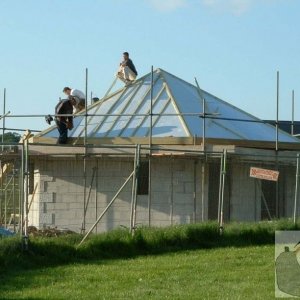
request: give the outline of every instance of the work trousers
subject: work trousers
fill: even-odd
[[[126,81],[130,80],[131,81],[135,80],[137,76],[128,66],[120,66],[120,67],[117,74],[118,78],[122,80],[122,81],[126,83]]]
[[[57,127],[59,133],[58,144],[66,144],[68,137],[68,130],[65,122],[61,122],[60,120],[56,119],[56,123]]]

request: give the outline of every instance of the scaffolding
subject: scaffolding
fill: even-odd
[[[248,162],[255,162],[259,159],[270,159],[270,155],[244,154],[236,154],[227,150],[226,147],[218,151],[207,149],[206,124],[207,120],[223,120],[236,122],[259,123],[265,123],[265,121],[223,117],[218,113],[207,111],[205,96],[200,88],[196,78],[195,79],[197,90],[202,101],[202,111],[189,113],[167,113],[163,110],[159,113],[153,113],[154,101],[153,97],[154,75],[153,67],[151,67],[150,100],[149,113],[137,113],[133,114],[121,113],[94,114],[93,116],[101,116],[105,119],[110,116],[118,117],[123,116],[138,116],[150,119],[148,140],[147,144],[119,145],[108,145],[90,146],[87,130],[89,113],[87,108],[88,80],[88,69],[86,69],[85,91],[86,96],[84,116],[84,136],[83,145],[67,145],[66,147],[74,147],[81,150],[75,155],[81,156],[83,164],[83,203],[81,232],[84,236],[80,244],[93,232],[97,232],[97,226],[123,190],[131,183],[130,231],[133,235],[137,225],[136,219],[138,200],[137,193],[141,159],[146,160],[148,164],[148,185],[147,218],[148,226],[152,226],[152,199],[153,161],[158,157],[170,158],[171,172],[170,215],[170,225],[174,225],[174,160],[178,157],[183,157],[192,160],[194,165],[193,172],[193,205],[192,222],[204,221],[205,203],[205,189],[206,167],[209,160],[219,161],[217,218],[221,233],[224,228],[224,205],[228,159],[233,158],[242,159]],[[58,147],[63,150],[65,146],[58,146],[29,143],[30,132],[25,135],[20,144],[5,144],[3,139],[5,132],[5,118],[37,117],[37,119],[45,115],[14,115],[6,111],[6,90],[4,90],[4,105],[2,118],[3,122],[2,143],[2,150],[0,159],[1,171],[1,178],[0,225],[19,233],[23,238],[26,248],[28,240],[28,216],[36,191],[36,187],[30,192],[31,179],[30,160],[31,154],[30,149],[36,147]],[[173,146],[161,147],[153,142],[153,117],[162,116],[181,116],[198,117],[202,119],[202,135],[199,147],[195,136],[193,146],[183,148]],[[133,169],[103,210],[99,212],[98,194],[99,190],[98,183],[99,170],[97,157],[114,156],[123,156],[131,157],[133,164]],[[275,166],[278,170],[278,159],[286,160],[296,167],[293,218],[294,222],[297,222],[298,208],[299,154],[285,156],[279,153],[280,147],[278,135],[279,72],[277,73],[277,104],[276,135],[274,140],[275,160]],[[87,213],[91,201],[93,188],[95,189],[94,198],[96,210],[96,219],[92,226],[86,231]],[[201,217],[197,219],[197,205],[196,196],[198,183],[197,164],[201,161]],[[87,169],[87,163],[94,155],[96,164],[92,169],[92,174],[90,182],[88,182]],[[269,220],[273,218],[264,195],[262,192],[263,204],[266,208]],[[90,152],[92,148],[103,149],[102,153],[95,154]],[[104,98],[108,97],[116,81],[105,94]],[[62,150],[60,155],[74,156],[74,152],[65,154]],[[278,199],[277,199],[275,217],[278,217]],[[293,117],[294,115],[294,90],[292,95],[293,107]],[[291,125],[293,134],[294,116]],[[126,150],[123,155],[119,149]],[[278,188],[276,188],[276,197],[278,198]]]
[[[0,177],[1,178],[0,185],[0,193],[1,197],[0,206],[0,225],[16,233],[16,232],[21,231],[21,213],[22,197],[23,193],[22,188],[23,184],[22,169],[22,160],[19,156],[18,151],[18,145],[8,145],[2,144],[2,150],[0,154],[0,166],[1,170]]]
[[[54,148],[41,160],[48,162],[48,156],[54,158],[65,157],[72,160],[80,158],[79,166],[86,156],[86,163],[89,173],[82,176],[82,180],[86,175],[86,200],[83,207],[82,215],[87,227],[84,233],[84,240],[93,232],[97,232],[99,223],[118,199],[120,194],[127,190],[131,185],[131,205],[128,229],[133,235],[137,227],[137,208],[139,202],[137,194],[139,174],[141,163],[149,160],[148,150],[152,150],[152,164],[156,169],[159,164],[170,163],[170,178],[168,182],[170,190],[169,197],[169,225],[179,224],[173,217],[178,213],[178,205],[175,197],[178,187],[175,176],[176,172],[174,168],[178,165],[178,161],[183,160],[185,164],[193,166],[193,175],[189,181],[194,191],[188,205],[192,205],[190,222],[195,223],[205,221],[207,217],[203,218],[204,212],[208,209],[206,201],[199,201],[203,197],[198,193],[203,193],[205,199],[209,196],[201,187],[203,180],[200,164],[214,165],[219,166],[219,178],[211,176],[213,189],[218,189],[218,203],[216,207],[217,217],[221,233],[224,229],[224,225],[230,218],[228,214],[228,203],[229,199],[226,190],[231,183],[232,178],[228,172],[236,163],[258,166],[269,166],[272,170],[276,165],[276,158],[280,161],[280,168],[295,169],[295,176],[294,205],[291,217],[296,224],[298,217],[298,211],[299,158],[299,154],[295,153],[272,155],[264,154],[235,153],[229,149],[221,151],[184,150],[173,147],[161,147],[153,145],[151,149],[145,145],[118,146],[106,145],[94,147],[88,147],[86,154],[83,145],[74,149],[74,146],[42,145],[25,143],[17,146],[17,152],[7,152],[1,153],[1,180],[1,201],[0,206],[2,226],[19,233],[23,236],[25,244],[28,239],[28,214],[32,210],[34,198],[37,192],[36,184],[32,189],[31,174],[29,163],[33,154],[41,147]],[[99,205],[99,193],[105,193],[98,185],[99,172],[98,163],[107,159],[111,161],[124,161],[132,162],[133,168],[112,197],[104,208],[103,203]],[[267,219],[272,220],[276,218],[275,209],[271,205],[260,181],[255,180],[255,190],[261,194],[262,207],[266,212]],[[86,224],[91,224],[90,213],[87,217],[87,212],[96,207],[95,215],[96,219],[92,226]],[[150,216],[150,224],[155,225],[152,218],[153,203],[148,209],[147,215]],[[152,175],[157,177],[157,169]],[[12,144],[4,146],[10,148]],[[41,158],[41,153],[37,155]]]

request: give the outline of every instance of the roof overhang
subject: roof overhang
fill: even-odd
[[[269,149],[274,150],[276,146],[276,141],[256,141],[225,139],[216,139],[206,138],[205,141],[206,146],[211,145],[230,145],[249,148],[265,149]],[[86,143],[90,146],[113,145],[138,145],[136,144],[145,145],[149,145],[150,141],[149,137],[138,137],[130,138],[120,137],[110,138],[106,137],[104,138],[88,138]],[[151,141],[151,145],[184,145],[188,146],[195,145],[202,145],[204,139],[196,137],[153,137]],[[35,137],[30,138],[30,143],[47,144],[53,145],[57,143],[57,139],[53,138]],[[300,142],[296,143],[278,142],[278,149],[283,150],[295,150],[300,151]],[[84,138],[69,138],[68,144],[75,146],[80,146],[84,145]]]

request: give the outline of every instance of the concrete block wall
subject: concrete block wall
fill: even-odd
[[[259,179],[250,178],[249,173],[251,165],[267,169],[275,169],[275,166],[262,163],[256,164],[257,165],[246,163],[235,163],[231,165],[232,174],[230,179],[231,185],[230,205],[231,221],[261,221],[261,208],[265,206],[262,202],[261,180]],[[295,166],[282,166],[278,168],[280,172],[278,181],[279,191],[279,217],[292,218],[294,209],[295,181],[295,173],[296,171]],[[297,212],[298,216],[300,213],[300,209],[299,204]],[[276,202],[275,198],[270,200]]]
[[[285,183],[281,188],[283,189],[284,205],[284,211],[281,215],[284,217],[289,218],[293,218],[294,210],[295,191],[296,179],[296,167],[294,166],[290,166],[282,168],[281,167],[279,178],[280,183],[284,178]],[[298,217],[300,214],[300,203],[298,198],[297,213]],[[297,187],[300,188],[300,186]]]
[[[260,190],[256,187],[255,179],[249,177],[250,168],[250,164],[246,163],[232,163],[230,166],[230,221],[260,221],[261,203]]]
[[[167,226],[173,224],[192,223],[195,215],[197,222],[208,219],[208,190],[218,188],[214,186],[208,187],[209,164],[204,164],[199,160],[188,159],[163,157],[158,157],[152,159],[152,198],[150,214],[152,226]],[[31,205],[29,216],[29,225],[33,225],[39,228],[50,227],[67,228],[78,232],[82,229],[84,204],[84,188],[83,161],[78,159],[70,159],[55,158],[51,159],[36,159],[34,179],[37,189]],[[90,194],[89,204],[86,214],[86,230],[89,229],[133,170],[133,159],[123,158],[94,158],[87,161],[87,185],[86,194]],[[229,191],[228,202],[230,213],[230,221],[260,221],[261,213],[261,191],[254,179],[249,177],[249,170],[252,164],[240,162],[231,162],[225,182]],[[106,231],[121,226],[130,227],[132,181],[130,181],[97,226],[97,232]],[[280,184],[281,196],[284,197],[285,217],[291,217],[293,212],[295,173],[286,167],[284,172],[280,176]],[[138,195],[136,222],[138,226],[148,225],[148,195]],[[94,167],[98,167],[98,171],[90,188]],[[203,194],[201,188],[202,175],[204,178],[204,189]],[[96,194],[96,177],[98,191]],[[259,162],[258,166],[265,167]]]
[[[82,228],[84,205],[84,187],[83,164],[82,160],[65,160],[61,159],[51,160],[39,160],[35,161],[35,169],[40,173],[36,180],[41,181],[41,186],[44,186],[44,190],[39,190],[36,198],[39,205],[39,210],[37,207],[32,211],[38,212],[39,218],[32,219],[32,225],[39,227],[49,227],[67,228],[76,232],[80,232]],[[132,171],[133,165],[132,161],[111,161],[108,163],[104,160],[92,160],[87,162],[87,179],[86,198],[90,192],[89,204],[86,213],[86,229],[89,229],[96,220],[96,218],[103,210]],[[131,192],[131,185],[129,183],[116,200],[106,215],[104,216],[97,229],[100,231],[106,231],[121,225],[129,227]],[[98,174],[95,173],[93,179],[93,169],[98,165]],[[44,178],[47,176],[53,178],[44,182],[39,178]],[[98,186],[97,201],[96,205],[96,177]]]
[[[35,182],[38,182],[38,187],[30,214],[29,224],[39,228],[50,227],[66,228],[79,232],[82,228],[84,204],[84,188],[83,165],[82,160],[56,158],[47,160],[39,159],[35,160]],[[174,224],[191,223],[196,212],[196,220],[199,221],[202,215],[201,206],[201,163],[194,164],[194,160],[184,159],[157,158],[152,161],[152,191],[151,226],[164,226]],[[86,230],[89,229],[133,170],[133,160],[125,158],[121,159],[102,158],[87,160],[87,184],[86,195],[90,194],[89,204],[86,214]],[[106,231],[121,226],[130,227],[131,201],[131,190],[132,186],[130,181],[98,224],[97,232]],[[137,202],[137,212],[136,221],[137,225],[148,225],[148,195],[138,195]],[[98,174],[94,177],[92,187],[93,169],[98,166]],[[196,195],[196,211],[194,211],[194,199]],[[196,177],[194,180],[194,168],[196,168]],[[194,197],[194,186],[196,182],[196,192]],[[205,188],[205,195],[207,196],[208,187]],[[96,193],[96,177],[98,193]]]
[[[54,226],[55,215],[47,212],[47,203],[52,203],[55,199],[55,194],[47,191],[46,184],[54,180],[52,176],[45,175],[41,175],[40,171],[37,169],[35,169],[33,179],[34,177],[34,186],[36,186],[36,189],[34,193],[29,195],[29,200],[28,198],[29,205],[28,220],[28,224],[39,228],[43,227]]]
[[[152,184],[151,207],[151,226],[167,226],[173,224],[179,224],[192,223],[194,219],[194,214],[196,217],[196,221],[200,221],[202,216],[201,205],[201,164],[199,161],[195,166],[194,160],[188,159],[156,158],[152,160]],[[147,225],[148,223],[148,195],[138,196],[137,223]],[[207,196],[207,185],[204,192]],[[196,178],[194,178],[195,169],[196,167]],[[204,210],[207,214],[207,209]],[[196,191],[194,187],[196,184]]]

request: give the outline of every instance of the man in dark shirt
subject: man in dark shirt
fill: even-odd
[[[58,143],[60,144],[64,144],[67,142],[68,136],[68,130],[71,130],[73,127],[73,116],[61,116],[63,117],[56,116],[55,120],[59,133]],[[57,115],[70,114],[68,115],[73,114],[73,105],[75,106],[77,101],[68,99],[67,100],[63,100],[58,103],[55,108],[55,114]]]
[[[75,99],[64,99],[66,100],[62,100],[56,105],[55,110],[55,116],[56,114],[55,120],[57,127],[59,133],[58,144],[65,144],[67,143],[68,135],[68,130],[71,130],[73,127],[73,116],[58,116],[61,115],[72,115],[73,113],[73,109],[77,104]],[[49,115],[44,118],[46,118],[46,122],[50,125],[53,118]]]
[[[138,74],[134,65],[132,61],[129,57],[129,53],[128,52],[124,52],[123,55],[123,60],[120,64],[119,71],[118,69],[117,77],[121,80],[127,85],[133,82],[136,78]]]

